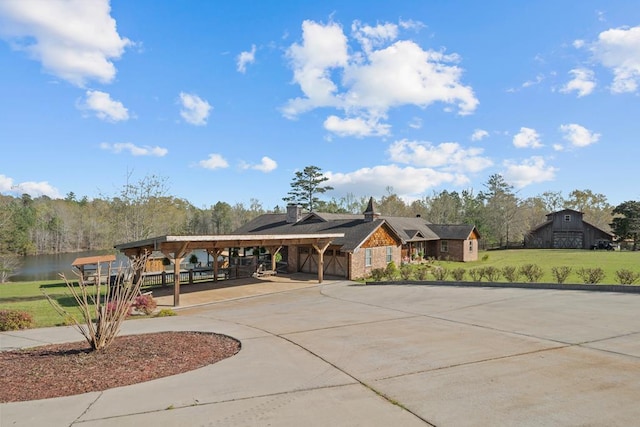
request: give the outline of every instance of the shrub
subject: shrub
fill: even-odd
[[[605,274],[602,268],[598,267],[594,268],[580,268],[577,272],[578,276],[582,279],[584,284],[596,284],[604,279]]]
[[[447,279],[449,272],[445,267],[440,266],[437,266],[432,269],[432,273],[436,280],[442,281]]]
[[[489,257],[489,254],[484,254],[481,259],[483,261],[488,261]]]
[[[500,277],[500,271],[497,267],[489,266],[484,268],[483,275],[488,281],[492,282],[496,282]]]
[[[371,271],[370,276],[373,281],[382,281],[385,275],[385,270],[381,268],[376,268]]]
[[[629,285],[633,284],[640,279],[640,272],[635,272],[626,269],[616,270],[616,276],[619,283],[625,285]]]
[[[484,270],[480,268],[473,268],[468,270],[469,275],[471,276],[472,280],[476,282],[480,282],[481,281],[484,274]]]
[[[394,261],[392,261],[387,264],[385,271],[385,277],[389,280],[394,280],[398,275],[398,269]]]
[[[533,283],[538,281],[542,277],[543,273],[542,268],[535,264],[525,264],[520,267],[518,271],[521,276],[524,276],[529,283]]]
[[[33,327],[34,324],[32,315],[27,312],[15,310],[0,310],[0,331],[10,331],[22,329],[27,329]]]
[[[165,317],[176,316],[177,314],[176,312],[171,309],[167,308],[163,308],[165,309],[161,309],[158,313],[156,313],[154,317]]]
[[[558,267],[552,267],[552,273],[555,279],[558,284],[562,284],[565,282],[572,270],[572,268],[567,266],[562,266]]]
[[[517,281],[519,277],[519,273],[516,267],[515,266],[507,265],[509,266],[504,266],[501,271],[502,274],[505,279],[509,282],[515,282]]]
[[[416,275],[418,279],[419,280],[424,281],[428,280],[428,274],[430,270],[429,266],[424,264],[420,264],[417,268],[416,271]]]
[[[455,281],[463,281],[466,271],[464,268],[456,268],[452,270],[451,273],[452,276]]]
[[[410,280],[413,276],[413,269],[411,264],[402,264],[400,268],[400,275],[403,280]]]
[[[149,315],[153,313],[153,312],[157,306],[156,302],[150,294],[143,295],[145,294],[137,296],[133,304],[133,308],[140,312],[144,313],[145,315]]]
[[[64,274],[60,274],[68,289],[77,303],[82,319],[81,324],[64,308],[60,304],[45,293],[46,297],[57,312],[65,319],[73,319],[74,325],[80,334],[86,339],[92,350],[100,351],[108,347],[119,333],[121,324],[128,315],[135,300],[140,293],[143,275],[139,273],[143,271],[149,254],[145,254],[131,261],[129,266],[126,270],[121,267],[114,270],[109,262],[107,274],[103,275],[99,264],[97,269],[95,281],[87,282],[80,271],[74,272],[77,277],[77,283],[66,278]],[[107,279],[105,284],[102,283],[105,278]]]
[[[108,302],[107,302],[105,306],[106,313],[110,315],[114,315],[118,309],[119,305],[118,301],[112,300]],[[127,317],[131,315],[133,310],[133,306],[129,306],[129,308],[126,312]],[[69,319],[69,316],[63,316],[65,317],[67,321],[72,319]]]

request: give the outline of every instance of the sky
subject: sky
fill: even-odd
[[[554,190],[567,197],[575,188],[605,194],[612,205],[640,198],[640,4],[637,0],[439,1],[434,0],[358,1],[322,1],[0,0],[0,194],[63,197],[70,193],[91,199],[116,196],[125,184],[156,175],[166,180],[169,194],[206,209],[219,201],[248,204],[255,198],[267,209],[282,206],[296,172],[310,165],[320,167],[333,189],[324,198],[384,196],[393,192],[408,202],[442,191],[481,191],[491,174],[501,174],[522,199]]]

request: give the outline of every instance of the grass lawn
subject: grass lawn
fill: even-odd
[[[4,309],[24,311],[30,313],[33,317],[36,327],[58,326],[65,323],[64,319],[51,305],[44,295],[43,291],[55,300],[80,322],[82,319],[75,300],[68,289],[65,283],[59,280],[51,280],[49,281],[21,282],[0,284],[0,309]]]
[[[511,250],[480,251],[480,261],[466,263],[439,261],[434,263],[450,269],[461,268],[468,269],[491,266],[499,268],[510,265],[517,267],[526,264],[537,264],[545,272],[539,282],[556,283],[552,273],[552,267],[558,267],[567,266],[573,269],[565,283],[584,283],[576,273],[581,268],[593,268],[600,267],[604,271],[605,276],[601,283],[606,284],[617,284],[616,271],[623,269],[640,272],[640,251],[633,252],[625,251],[561,250],[539,249],[519,249]],[[504,278],[499,281],[506,282]],[[467,276],[467,280],[472,280]]]

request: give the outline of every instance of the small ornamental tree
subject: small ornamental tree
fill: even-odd
[[[146,254],[131,261],[127,268],[121,267],[113,268],[110,262],[105,276],[99,263],[96,271],[95,280],[90,283],[85,280],[81,272],[74,272],[78,280],[77,285],[69,280],[64,274],[60,274],[70,292],[76,301],[82,317],[82,324],[57,302],[45,293],[46,297],[57,312],[66,319],[72,319],[73,324],[89,344],[92,350],[97,351],[103,350],[110,345],[119,333],[121,324],[130,313],[139,295],[143,280],[142,273],[149,255]]]

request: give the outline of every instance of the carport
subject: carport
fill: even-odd
[[[173,261],[174,269],[174,306],[179,306],[180,300],[180,265],[186,254],[196,250],[206,250],[213,258],[213,276],[215,281],[218,276],[218,256],[226,249],[232,248],[265,247],[272,256],[272,270],[275,270],[275,256],[284,245],[307,245],[313,248],[318,255],[319,262],[318,275],[318,284],[323,282],[324,252],[335,238],[345,237],[343,233],[320,233],[313,234],[262,235],[255,234],[247,235],[211,235],[179,236],[169,235],[156,237],[134,242],[115,245],[115,248],[130,258],[136,258],[153,251],[160,251],[168,258]]]

